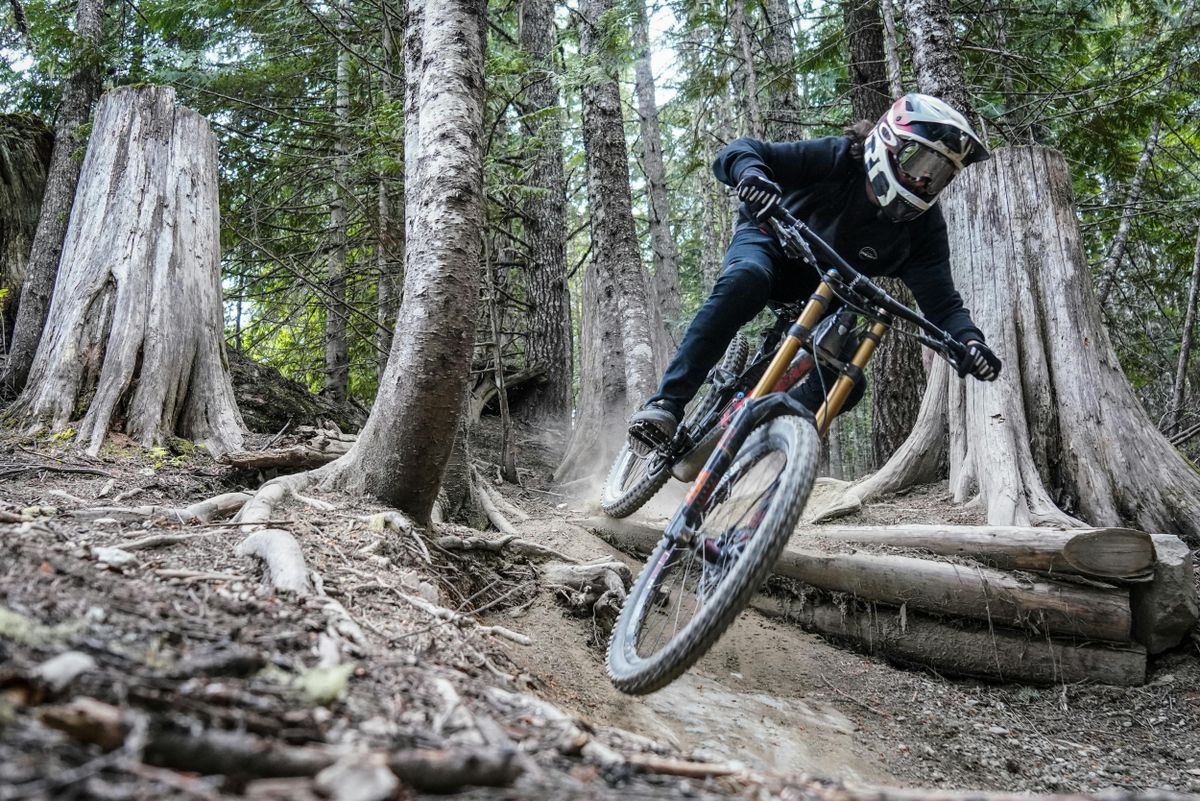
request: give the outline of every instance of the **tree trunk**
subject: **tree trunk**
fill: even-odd
[[[124,88],[106,94],[98,107],[63,250],[61,274],[26,389],[8,412],[14,420],[26,424],[49,422],[56,431],[85,411],[76,431],[92,455],[96,453],[114,420],[126,433],[148,447],[174,435],[201,441],[216,455],[241,446],[242,428],[223,354],[223,314],[220,278],[216,140],[204,119],[191,110],[175,106],[175,91],[166,87]]]
[[[872,467],[878,467],[887,461],[912,430],[918,414],[925,381],[920,345],[914,339],[894,334],[885,338],[877,350],[871,366],[873,384],[871,428]],[[878,0],[845,0],[844,5],[849,46],[849,67],[854,118],[875,121],[882,117],[891,105],[884,59],[884,27],[879,15]],[[894,297],[911,306],[915,301],[900,280],[884,278],[879,282]]]
[[[892,102],[884,56],[884,29],[879,7],[879,0],[843,0],[843,11],[848,40],[850,88],[853,120],[876,121],[886,113]]]
[[[87,121],[100,89],[103,0],[78,0],[76,16],[73,58],[76,68],[66,83],[57,115],[54,144],[37,229],[34,236],[5,372],[0,378],[0,400],[14,397],[24,386],[41,339],[51,299],[80,171],[80,163],[75,156],[80,129]]]
[[[1182,421],[1186,391],[1187,376],[1193,344],[1198,306],[1200,302],[1200,227],[1198,227],[1196,243],[1178,363],[1174,380],[1169,422],[1165,429],[1166,433],[1177,433]]]
[[[349,50],[339,44],[336,57],[335,114],[337,125],[333,146],[333,184],[330,205],[330,234],[331,246],[327,270],[327,290],[325,319],[324,394],[336,403],[347,399],[349,386],[349,352],[347,338],[347,313],[346,304],[347,270],[349,146]],[[348,0],[341,0],[338,5],[338,29],[343,40],[347,33],[347,16],[350,10]]]
[[[893,100],[903,95],[902,74],[899,56],[898,38],[896,30],[894,6],[892,0],[880,0],[884,26],[883,44],[887,71],[889,90]]]
[[[37,118],[25,115],[0,115],[0,353],[6,352],[39,218],[39,214],[53,145],[53,131]]]
[[[351,453],[326,469],[326,485],[357,492],[366,492],[396,506],[421,523],[428,523],[463,410],[475,332],[483,225],[482,131],[485,4],[480,0],[451,0],[431,6],[417,0],[407,3],[406,76],[410,91],[406,100],[407,229],[411,234],[406,251],[404,295],[388,366],[366,425]]]
[[[1075,529],[1059,530],[1042,528],[965,526],[961,525],[847,526],[824,525],[803,530],[805,534],[813,539],[887,546],[949,556],[972,558],[994,568],[1005,570],[1025,570],[1051,574],[1073,574],[1101,580],[1131,580],[1147,578],[1155,565],[1155,547],[1149,535],[1137,530],[1121,528]]]
[[[758,78],[752,43],[752,31],[746,12],[744,0],[729,0],[729,18],[740,60],[735,72],[740,73],[740,81],[741,99],[747,113],[748,135],[757,139],[764,138],[766,131],[760,101],[758,95]]]
[[[581,55],[599,65],[601,74],[583,87],[583,132],[587,163],[593,257],[602,274],[611,276],[616,289],[627,398],[634,403],[646,400],[653,394],[657,384],[647,287],[634,225],[621,101],[614,55],[608,51],[607,37],[599,26],[612,23],[606,18],[614,0],[588,0],[581,35]],[[596,343],[584,341],[585,348]]]
[[[611,275],[605,273],[597,259],[588,264],[584,277],[581,310],[581,355],[580,392],[572,435],[562,461],[554,474],[555,481],[566,482],[591,476],[603,476],[625,437],[624,416],[629,407],[625,383],[623,346],[621,340],[616,287]]]
[[[777,141],[791,141],[803,139],[805,135],[796,83],[795,52],[795,38],[792,25],[792,13],[787,0],[764,0],[763,8],[767,18],[766,48],[769,68],[767,87],[768,103],[767,138]]]
[[[536,146],[531,147],[528,185],[533,191],[528,193],[522,208],[529,263],[525,287],[530,308],[526,366],[544,368],[546,380],[532,391],[524,407],[530,417],[563,420],[569,418],[572,398],[573,362],[570,300],[566,274],[565,185],[562,144],[562,115],[555,62],[557,40],[553,0],[523,0],[521,4],[520,41],[540,79],[529,83],[522,106],[522,129]]]
[[[682,324],[677,250],[671,227],[671,212],[668,198],[654,82],[651,65],[651,51],[648,38],[648,18],[644,0],[641,1],[633,28],[633,44],[638,53],[635,65],[635,88],[639,121],[642,162],[647,184],[650,235],[653,254],[652,306],[657,325],[655,341],[658,360],[663,369],[675,349]]]
[[[377,316],[379,324],[376,334],[376,374],[379,381],[384,375],[401,298],[401,288],[404,258],[404,217],[395,215],[394,208],[404,208],[403,183],[394,180],[386,169],[378,175],[378,230],[377,263],[378,267],[377,300]],[[393,36],[390,2],[384,2],[381,6],[383,17],[381,25],[383,68],[381,82],[384,101],[390,104],[398,100],[393,73],[398,67]],[[386,154],[391,158],[403,158],[403,141],[397,154]]]
[[[962,382],[943,368],[932,372],[917,428],[896,455],[876,475],[849,490],[843,508],[879,491],[894,491],[928,475],[929,454],[939,450],[949,418],[951,487],[956,500],[966,500],[977,490],[991,525],[1079,524],[1053,502],[1057,499],[1093,526],[1116,526],[1128,521],[1145,531],[1175,533],[1194,545],[1200,542],[1200,476],[1155,428],[1138,401],[1122,371],[1102,322],[1081,245],[1067,165],[1059,153],[1040,147],[1000,149],[990,161],[975,166],[947,189],[946,213],[956,285],[1005,366],[996,383]],[[1004,209],[988,216],[974,212],[980,208]]]
[[[969,99],[958,44],[954,35],[948,0],[905,0],[904,17],[912,50],[912,60],[920,92],[938,97],[964,114],[973,125],[977,120]]]

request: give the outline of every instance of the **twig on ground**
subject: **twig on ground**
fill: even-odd
[[[532,646],[532,640],[527,636],[501,626],[486,626],[480,625],[468,617],[446,608],[438,606],[420,597],[409,595],[398,590],[393,590],[394,594],[409,604],[439,619],[458,624],[473,624],[480,633],[494,635],[524,646]]]
[[[190,581],[245,581],[246,577],[241,575],[225,573],[198,571],[182,569],[155,569],[154,574],[162,578],[169,578],[182,579]]]
[[[891,719],[892,715],[886,711],[880,710],[854,697],[832,684],[824,674],[818,674],[821,679],[831,690],[844,699],[880,717]]]

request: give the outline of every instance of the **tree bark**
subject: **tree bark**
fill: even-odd
[[[346,400],[349,388],[349,351],[347,339],[347,240],[349,157],[349,50],[340,43],[337,47],[334,114],[337,125],[333,145],[333,184],[330,205],[330,253],[327,264],[327,290],[325,315],[324,394],[335,402]],[[349,0],[340,0],[337,6],[339,34],[344,41],[348,32],[347,17],[350,12]]]
[[[902,73],[899,56],[898,39],[896,30],[894,6],[892,0],[880,0],[884,26],[883,46],[884,48],[890,94],[893,99],[903,96]]]
[[[528,183],[531,189],[522,206],[525,239],[528,245],[529,266],[526,276],[526,289],[530,310],[526,365],[545,369],[545,382],[534,389],[523,408],[531,418],[563,420],[571,414],[573,363],[570,299],[566,275],[565,184],[562,143],[562,115],[555,57],[557,41],[553,0],[521,0],[520,41],[539,80],[529,82],[523,101],[521,123],[524,134],[538,144],[530,149]]]
[[[645,1],[641,0],[633,27],[633,44],[638,53],[635,68],[635,89],[639,122],[642,163],[647,183],[650,237],[653,255],[653,274],[650,283],[653,302],[651,306],[657,329],[655,339],[657,360],[664,369],[677,344],[679,332],[684,322],[681,318],[678,259],[675,241],[671,228],[671,213],[667,189],[648,33],[649,22]]]
[[[619,313],[618,322],[624,360],[626,407],[647,400],[653,393],[657,384],[647,287],[634,227],[626,145],[614,56],[607,49],[605,33],[598,27],[609,22],[605,19],[613,0],[588,0],[581,32],[581,54],[599,67],[600,75],[583,87],[583,131],[588,171],[588,190],[591,212],[592,258],[602,285],[610,281]],[[608,419],[605,425],[621,427],[620,419]],[[595,347],[599,342],[584,340],[584,347]]]
[[[828,592],[848,592],[860,598],[945,616],[966,618],[1053,635],[1120,642],[1130,641],[1133,632],[1129,589],[1064,582],[1045,577],[1033,578],[975,565],[863,552],[835,553],[808,547],[812,538],[794,539],[776,562],[773,573]],[[591,522],[600,530],[616,531],[622,544],[644,553],[652,550],[663,535],[660,528],[599,519]]]
[[[759,140],[767,134],[759,98],[758,75],[754,59],[754,50],[751,42],[752,32],[746,13],[744,0],[729,0],[729,18],[740,60],[735,72],[740,72],[741,98],[747,113],[748,135]]]
[[[940,555],[968,557],[1001,570],[1025,570],[1051,574],[1074,574],[1102,580],[1137,580],[1148,578],[1155,564],[1156,553],[1154,544],[1149,535],[1132,529],[1114,528],[1056,530],[1052,529],[1002,526],[990,527],[951,525],[861,526],[839,526],[826,525],[803,529],[806,535],[815,539],[914,549]]]
[[[969,99],[958,44],[954,35],[948,0],[905,0],[904,15],[918,87],[921,92],[938,97],[965,115],[973,125],[978,122]]]
[[[25,390],[9,411],[11,419],[28,425],[47,421],[58,431],[86,409],[76,433],[96,455],[112,421],[121,421],[123,431],[148,447],[174,435],[203,442],[215,455],[241,446],[242,428],[223,354],[223,313],[220,280],[216,140],[205,120],[193,111],[175,106],[175,92],[168,87],[123,88],[107,94],[98,107],[63,250],[61,276],[53,297],[44,334]]]
[[[379,173],[378,199],[377,292],[377,315],[379,323],[376,333],[376,376],[379,381],[384,375],[401,298],[400,290],[403,274],[405,239],[403,214],[395,215],[394,208],[404,208],[403,183],[394,179],[387,169]],[[398,62],[392,28],[392,11],[390,3],[385,1],[380,6],[382,14],[381,33],[381,46],[383,57],[383,70],[381,74],[381,87],[384,101],[390,105],[398,100],[393,72],[402,67]],[[403,144],[401,140],[397,154],[386,154],[390,158],[403,159]]]
[[[918,415],[925,382],[920,346],[914,339],[894,334],[883,339],[873,358],[871,370],[873,384],[871,430],[872,467],[878,468],[895,452],[912,430]],[[852,105],[855,120],[876,121],[886,113],[891,104],[884,58],[884,27],[879,13],[878,0],[844,0],[844,12],[848,34]],[[884,278],[879,282],[894,297],[911,306],[915,301],[900,280]]]
[[[611,275],[605,274],[597,259],[588,264],[584,277],[582,300],[580,393],[575,415],[575,425],[562,461],[554,474],[555,480],[562,483],[592,476],[603,476],[625,437],[624,417],[630,405],[626,389],[623,346],[620,330],[617,289]]]
[[[32,245],[7,364],[0,380],[0,400],[15,397],[24,387],[42,336],[51,299],[80,171],[80,163],[75,156],[80,130],[90,115],[100,89],[103,0],[79,0],[77,5],[73,54],[75,70],[67,80],[57,115],[54,145],[42,200],[42,208]]]
[[[889,87],[884,52],[884,29],[879,7],[879,0],[843,0],[843,11],[848,40],[850,88],[853,120],[876,121],[886,113],[893,99]]]
[[[1067,683],[1090,682],[1120,686],[1145,685],[1147,661],[1145,648],[1129,644],[1118,646],[1066,642],[993,626],[964,627],[957,621],[944,622],[934,617],[873,604],[848,603],[806,598],[802,603],[757,595],[752,606],[768,615],[780,616],[837,641],[911,665],[928,666],[941,673],[1004,681],[1062,686]]]
[[[1165,433],[1177,433],[1181,424],[1186,394],[1187,377],[1193,344],[1198,306],[1200,302],[1200,226],[1198,226],[1196,245],[1187,301],[1177,369],[1174,380],[1169,422],[1165,429]]]
[[[768,105],[766,137],[778,141],[793,141],[803,139],[805,135],[796,81],[795,56],[795,38],[792,25],[792,12],[787,0],[764,0],[763,8],[767,18],[766,48],[769,68],[767,87]]]
[[[53,131],[37,118],[26,115],[0,115],[0,353],[7,352],[14,321],[36,230],[53,146]]]
[[[1123,373],[1101,320],[1082,248],[1067,166],[1061,155],[1039,146],[998,150],[990,161],[975,166],[948,188],[945,207],[956,284],[1006,367],[996,383],[962,382],[943,368],[932,373],[917,427],[900,451],[873,477],[847,491],[853,502],[880,491],[894,491],[931,474],[920,466],[943,440],[942,419],[949,422],[951,487],[957,500],[966,500],[977,490],[991,525],[1079,524],[1055,504],[1057,498],[1093,526],[1118,526],[1129,521],[1142,530],[1177,534],[1191,544],[1200,544],[1200,475],[1179,455],[1146,415]],[[980,216],[981,207],[997,211]]]
[[[449,0],[432,6],[416,0],[407,7],[406,76],[410,91],[406,100],[407,229],[411,234],[406,251],[404,292],[391,355],[370,416],[351,453],[324,470],[327,486],[368,493],[403,510],[420,523],[428,523],[464,407],[476,323],[483,223],[482,132],[485,5],[481,0]]]

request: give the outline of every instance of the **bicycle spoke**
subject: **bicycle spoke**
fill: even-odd
[[[745,461],[728,474],[710,497],[707,512],[691,546],[678,546],[663,559],[657,590],[662,596],[647,604],[635,647],[638,656],[647,657],[669,642],[710,602],[716,590],[738,558],[744,543],[738,539],[744,532],[751,535],[779,486],[779,477],[786,466],[786,457],[778,451],[769,451],[758,458]],[[719,559],[713,560],[704,549],[715,546],[720,549]]]

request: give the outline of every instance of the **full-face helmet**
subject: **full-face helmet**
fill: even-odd
[[[940,99],[928,95],[913,93],[898,99],[877,123],[864,141],[864,160],[871,189],[885,214],[895,222],[913,220],[933,205],[939,194],[961,170],[972,163],[990,158],[987,148],[962,114]]]

